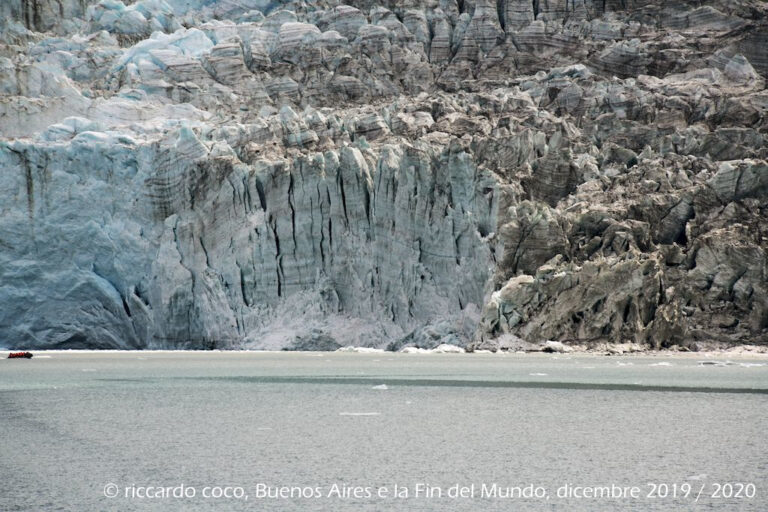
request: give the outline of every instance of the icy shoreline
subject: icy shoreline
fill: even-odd
[[[468,351],[455,346],[446,346],[433,349],[422,349],[411,347],[395,352],[366,347],[346,347],[333,351],[296,351],[274,350],[242,350],[238,349],[226,350],[215,349],[211,350],[171,350],[167,349],[129,350],[106,349],[102,350],[75,349],[61,350],[34,350],[34,356],[71,355],[81,354],[92,355],[110,354],[159,355],[188,354],[203,355],[226,355],[293,354],[301,356],[313,355],[317,356],[337,354],[353,354],[357,356],[432,355],[459,355],[467,357],[488,356],[551,357],[592,356],[602,357],[613,356],[659,357],[672,358],[700,358],[707,359],[717,357],[768,359],[768,351],[764,347],[752,345],[742,345],[728,348],[707,350],[698,352],[675,350],[643,350],[619,352],[613,347],[596,349],[588,349],[577,347],[568,353],[550,352],[542,350],[516,351],[501,350],[494,352],[487,350]],[[1,349],[0,359],[5,359],[12,350]]]

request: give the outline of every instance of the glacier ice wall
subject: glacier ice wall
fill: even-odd
[[[469,334],[493,266],[490,245],[483,235],[493,232],[497,207],[495,177],[479,169],[458,145],[439,150],[427,145],[392,144],[373,149],[352,146],[289,158],[249,157],[246,165],[224,141],[207,148],[187,124],[171,129],[163,141],[148,143],[112,133],[90,131],[86,120],[69,119],[63,127],[86,128],[71,139],[44,144],[17,141],[4,143],[0,152],[2,203],[7,209],[1,221],[3,298],[2,325],[8,325],[4,335],[28,345],[58,347],[234,347],[244,342],[257,348],[279,348],[304,329],[333,329],[336,339],[355,344],[379,344],[424,322],[463,318]],[[360,319],[346,328],[341,316]]]
[[[505,335],[586,343],[633,341],[661,347],[710,339],[727,342],[768,342],[768,242],[765,232],[768,167],[767,16],[765,3],[743,0],[733,2],[445,0],[370,1],[238,0],[9,0],[0,4],[0,346],[38,348],[331,348],[346,344],[395,347],[447,342],[495,349]]]

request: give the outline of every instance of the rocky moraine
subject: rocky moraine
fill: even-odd
[[[768,3],[756,0],[661,1],[657,0],[4,0],[0,5],[0,346],[34,348],[191,348],[332,349],[347,345],[392,348],[453,344],[494,349],[519,339],[585,344],[631,342],[657,348],[706,342],[768,344]]]

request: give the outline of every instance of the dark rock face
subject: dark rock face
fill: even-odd
[[[56,348],[151,347],[332,349],[349,344],[397,348],[455,343],[488,348],[539,341],[641,343],[656,347],[704,342],[768,343],[768,89],[768,7],[760,1],[546,0],[265,1],[143,0],[132,2],[81,0],[11,0],[0,5],[0,335],[3,345]]]

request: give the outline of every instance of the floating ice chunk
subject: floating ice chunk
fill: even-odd
[[[705,478],[709,475],[705,474],[697,474],[699,475],[694,475],[687,477],[687,480],[697,481],[707,479]]]
[[[698,362],[699,366],[710,366],[723,367],[728,366],[732,364],[734,364],[729,361],[700,361]]]
[[[567,353],[572,351],[572,348],[558,341],[548,340],[543,343],[542,350],[546,352]]]
[[[740,363],[740,366],[748,368],[751,367],[761,367],[766,366],[766,363]]]
[[[457,353],[464,353],[466,352],[464,348],[455,345],[447,344],[441,344],[436,347],[432,349],[427,349],[416,347],[410,346],[404,347],[398,352],[413,354],[411,353],[426,354],[434,354]]]
[[[650,366],[673,366],[672,363],[664,361],[665,362],[660,362],[651,364]]]
[[[373,386],[372,389],[377,390],[387,390],[389,389],[387,385],[385,384],[380,384],[382,385]]]
[[[533,376],[546,376],[549,374],[545,373],[531,373],[528,375]]]
[[[340,348],[335,351],[340,352],[344,352],[367,353],[380,353],[384,352],[383,349],[379,349],[375,348],[367,347],[345,346]]]
[[[465,353],[465,349],[461,347],[455,345],[445,344],[441,344],[432,350],[432,352],[437,353]]]
[[[411,346],[401,348],[400,353],[413,354],[415,353],[420,354],[424,354],[431,353],[431,351],[427,349],[420,348]]]

